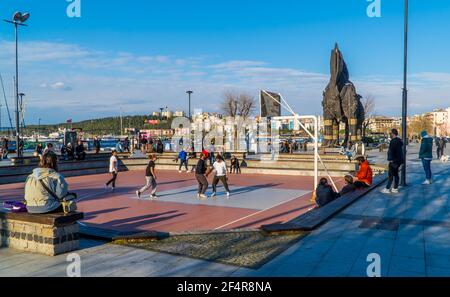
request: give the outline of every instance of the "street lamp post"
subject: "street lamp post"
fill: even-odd
[[[40,140],[39,139],[40,133],[41,119],[42,118],[38,118],[38,127],[37,136],[37,140]],[[39,141],[37,141],[35,141],[37,142]]]
[[[408,139],[407,134],[407,99],[408,94],[407,85],[408,56],[408,0],[405,0],[404,7],[405,11],[404,12],[404,62],[403,85],[402,108],[402,131],[403,149],[403,153],[404,165],[402,166],[401,179],[401,185],[406,187],[406,166],[407,144]]]
[[[3,20],[6,22],[14,25],[15,33],[15,68],[16,73],[15,80],[16,117],[16,145],[17,157],[19,160],[22,156],[22,152],[19,149],[20,136],[19,117],[19,77],[18,54],[18,26],[27,26],[25,23],[31,15],[27,13],[16,12],[13,17],[13,21],[7,20]]]
[[[194,92],[190,90],[189,89],[186,93],[188,94],[189,106],[189,118],[191,121],[191,96]]]

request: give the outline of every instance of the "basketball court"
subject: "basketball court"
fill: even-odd
[[[71,191],[76,192],[79,198],[78,209],[85,213],[85,218],[81,223],[87,226],[123,232],[159,231],[176,233],[181,232],[216,230],[226,230],[240,228],[257,228],[265,224],[284,222],[288,221],[306,212],[314,206],[311,202],[313,182],[313,177],[246,174],[229,176],[229,183],[232,194],[228,199],[224,190],[219,182],[217,197],[199,201],[197,197],[197,182],[194,174],[174,171],[158,171],[158,193],[159,197],[155,200],[151,200],[148,193],[144,193],[140,200],[136,196],[135,191],[144,185],[145,180],[143,171],[120,172],[117,183],[117,189],[113,192],[105,187],[105,183],[109,178],[108,174],[93,175],[67,178]],[[0,185],[0,201],[22,199],[23,195],[23,184]],[[212,175],[209,179],[210,185],[207,193],[209,197],[212,192],[211,184]]]

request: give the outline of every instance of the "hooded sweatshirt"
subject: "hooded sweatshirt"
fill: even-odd
[[[39,214],[51,212],[57,209],[61,204],[61,202],[48,193],[45,188],[41,185],[40,180],[44,182],[47,187],[55,193],[57,197],[61,198],[67,195],[68,185],[63,176],[54,170],[46,168],[36,168],[31,175],[28,176],[25,185],[25,199],[27,203],[27,209],[29,213],[35,213]]]
[[[432,160],[433,158],[433,140],[428,134],[424,133],[422,133],[422,139],[419,154],[419,158],[421,159],[428,160]]]

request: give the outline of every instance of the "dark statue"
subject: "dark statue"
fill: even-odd
[[[330,81],[323,94],[324,98],[322,103],[323,107],[324,125],[324,141],[323,145],[328,147],[333,146],[347,145],[349,141],[355,142],[361,140],[362,130],[362,125],[365,119],[365,114],[363,106],[361,102],[361,96],[356,93],[356,88],[349,79],[349,73],[341,52],[337,43],[332,51],[331,56],[331,76]],[[342,143],[339,137],[339,128],[341,123],[345,124],[345,137]]]

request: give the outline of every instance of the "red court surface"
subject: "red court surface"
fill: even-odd
[[[196,182],[194,174],[182,173],[171,171],[158,171],[158,198],[155,202],[148,199],[137,199],[134,192],[142,186],[145,180],[143,171],[120,172],[117,182],[117,189],[113,192],[105,188],[104,184],[109,178],[108,174],[93,175],[78,177],[67,178],[71,191],[77,193],[80,200],[78,204],[79,210],[85,213],[85,219],[82,223],[88,226],[126,232],[155,231],[176,232],[216,230],[224,230],[240,228],[257,228],[264,224],[285,222],[306,212],[314,205],[310,202],[313,182],[313,178],[309,177],[247,174],[237,175],[230,175],[229,181],[232,194],[228,200],[223,193],[223,187],[218,188],[218,197],[214,200],[210,198],[205,202],[196,199]],[[0,185],[0,201],[22,199],[23,195],[23,184]],[[339,186],[343,180],[335,180]],[[211,194],[211,184],[207,192]]]

